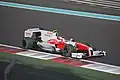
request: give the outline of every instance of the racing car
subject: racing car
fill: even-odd
[[[97,50],[94,48],[92,48],[92,46],[86,43],[83,43],[75,41],[73,38],[71,38],[68,40],[58,35],[58,31],[56,30],[50,31],[39,28],[31,28],[24,31],[24,37],[22,41],[22,47],[26,49],[36,49],[42,51],[48,51],[52,53],[58,53],[62,55],[62,56],[76,58],[84,58],[88,57],[101,56],[106,56],[106,52],[104,51]]]

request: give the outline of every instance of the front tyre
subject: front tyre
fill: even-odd
[[[66,57],[71,57],[72,52],[74,51],[74,47],[72,45],[68,44],[66,44],[62,50],[62,55]]]

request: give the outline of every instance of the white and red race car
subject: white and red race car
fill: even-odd
[[[32,28],[30,29],[25,30],[24,35],[24,39],[22,40],[22,44],[23,48],[28,49],[35,49],[43,51],[48,51],[54,53],[59,53],[64,56],[66,57],[79,58],[83,58],[97,56],[106,56],[106,52],[105,51],[101,51],[93,49],[91,46],[91,45],[79,42],[74,41],[71,37],[70,40],[67,40],[60,36],[58,34],[57,30],[51,31],[47,31],[43,29],[37,28]]]

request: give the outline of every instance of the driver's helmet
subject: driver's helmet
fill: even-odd
[[[53,33],[59,32],[56,30],[57,29],[53,30]]]
[[[58,36],[58,29],[57,31],[56,29],[51,32],[56,33],[56,36]]]
[[[70,38],[70,41],[72,42],[76,41],[72,38]]]

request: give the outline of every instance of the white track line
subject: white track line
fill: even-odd
[[[34,58],[41,59],[45,60],[52,59],[59,57],[63,57],[61,55],[48,53],[47,52],[43,52],[32,50],[27,49],[29,50],[21,52],[16,53],[16,55],[18,55],[30,57]],[[22,49],[22,48],[8,45],[0,44],[0,46],[11,47],[11,48]],[[39,56],[34,56],[37,55]],[[42,55],[43,54],[45,55]]]
[[[37,51],[29,50],[28,51],[20,52],[15,54],[20,55],[30,57],[40,59],[46,60],[53,59],[59,57],[61,57],[61,55],[58,55],[54,54],[56,55],[44,52]]]
[[[10,47],[18,49],[22,49],[23,48],[12,46],[8,45],[0,44],[0,46]]]
[[[86,60],[82,59],[81,61],[83,61],[92,63],[94,64],[91,64],[80,66],[81,67],[95,70],[109,73],[116,74],[120,74],[120,67],[118,66],[111,65],[97,62],[93,61]]]
[[[96,1],[92,0],[94,1],[90,0],[62,0],[65,2],[74,2],[78,3],[89,4],[93,6],[99,6],[103,7],[110,8],[118,10],[120,10],[120,3],[110,1],[102,2],[104,0],[100,1]]]
[[[92,63],[102,65],[108,66],[116,68],[119,68],[120,70],[120,67],[118,66],[106,64],[93,61],[81,59],[81,61],[89,62]]]
[[[23,48],[12,46],[8,45],[0,44],[0,46],[3,46],[10,47],[18,49],[22,49]],[[37,51],[28,49],[28,51],[36,53],[41,53],[41,51]],[[61,58],[61,55],[48,53],[46,52],[43,53],[48,54],[49,54],[57,56],[60,56]]]

